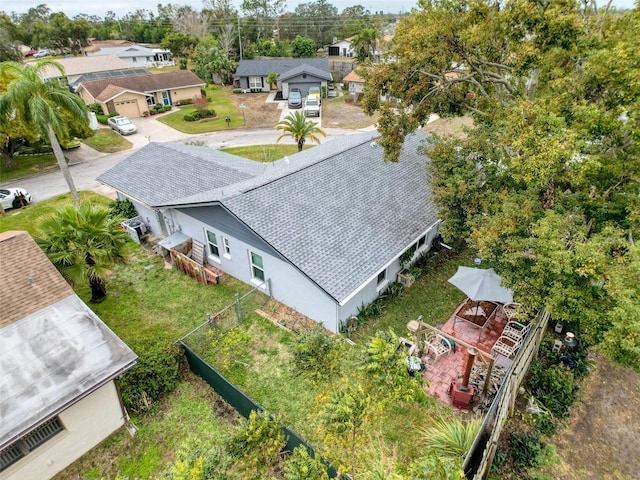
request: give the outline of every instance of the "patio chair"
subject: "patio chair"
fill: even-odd
[[[509,359],[513,357],[514,353],[519,349],[522,343],[522,339],[516,340],[505,335],[501,335],[493,346],[491,352],[493,356],[500,354]]]
[[[443,336],[438,334],[428,336],[426,340],[427,348],[427,356],[431,352],[434,356],[434,361],[436,361],[441,355],[445,354],[451,350],[453,346],[453,344],[450,340]]]
[[[514,320],[508,322],[501,334],[502,336],[506,336],[515,340],[521,340],[527,333],[531,329],[531,324],[523,324]]]
[[[508,303],[503,305],[502,308],[505,315],[509,321],[510,321],[517,316],[519,310],[522,305],[521,304],[516,302],[511,302],[513,303]]]

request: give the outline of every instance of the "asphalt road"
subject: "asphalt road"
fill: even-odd
[[[138,133],[127,137],[133,144],[133,149],[112,154],[99,153],[84,144],[79,148],[64,153],[70,161],[70,171],[76,186],[77,190],[94,190],[106,196],[115,198],[115,192],[97,181],[98,176],[150,142],[177,142],[181,143],[192,142],[200,142],[209,147],[217,149],[238,146],[269,144],[274,144],[279,134],[275,129],[230,130],[197,135],[184,134],[152,119],[136,119]],[[60,171],[56,170],[51,172],[40,174],[1,184],[0,186],[18,186],[27,189],[31,194],[34,202],[48,199],[68,192],[68,188]],[[325,130],[327,137],[322,139],[323,143],[337,137],[359,133],[359,130],[330,128]],[[280,143],[294,143],[290,138],[283,138]]]

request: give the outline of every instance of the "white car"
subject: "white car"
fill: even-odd
[[[32,56],[34,57],[32,58],[41,58],[45,57],[50,56],[50,52],[48,50],[44,49],[45,50],[40,50]]]
[[[124,116],[117,116],[108,118],[108,124],[110,128],[116,131],[122,135],[126,135],[136,133],[137,129],[136,125],[131,122],[131,120]]]
[[[20,208],[23,206],[19,197],[22,195],[24,196],[24,202],[25,206],[32,202],[32,198],[29,192],[22,188],[0,188],[0,202],[2,205],[3,209],[7,210],[13,208],[15,209]]]
[[[315,116],[320,117],[320,103],[318,97],[313,95],[309,95],[306,100],[305,105],[305,112],[306,116]]]

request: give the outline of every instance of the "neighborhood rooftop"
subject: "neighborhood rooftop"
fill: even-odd
[[[287,72],[295,68],[307,65],[322,72],[329,72],[329,64],[327,58],[282,58],[280,59],[254,60],[241,60],[238,65],[235,75],[236,77],[257,76],[266,76],[273,72],[279,75]]]
[[[88,91],[96,99],[109,86],[119,87],[122,89],[148,93],[163,90],[169,90],[175,88],[191,86],[203,86],[206,84],[193,73],[187,70],[176,71],[158,74],[140,75],[135,76],[91,81],[83,82],[82,87]]]
[[[0,256],[3,260],[3,273],[0,277],[0,308],[4,320],[0,327],[0,351],[2,355],[2,368],[0,372],[0,450],[40,422],[55,415],[77,399],[93,391],[131,367],[138,358],[82,301],[66,283],[32,238],[25,232],[11,232],[0,233]],[[21,303],[26,306],[22,309],[15,306]]]
[[[337,139],[291,156],[272,165],[257,164],[261,171],[245,172],[246,177],[233,184],[219,181],[213,162],[231,157],[242,166],[248,161],[233,156],[221,157],[212,153],[208,159],[190,154],[204,147],[182,146],[179,150],[161,152],[156,145],[146,147],[101,176],[99,180],[151,206],[174,206],[189,214],[189,208],[218,202],[336,300],[340,302],[384,267],[389,258],[400,255],[408,245],[439,219],[430,197],[428,158],[418,152],[421,141],[428,137],[420,131],[406,140],[399,163],[386,162],[383,158],[383,148],[374,142],[376,134],[366,133]],[[184,175],[185,169],[194,175]]]

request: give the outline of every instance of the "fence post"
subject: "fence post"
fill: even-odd
[[[241,323],[243,319],[242,314],[242,310],[239,293],[235,293],[235,302],[236,312],[238,323],[239,324]]]

